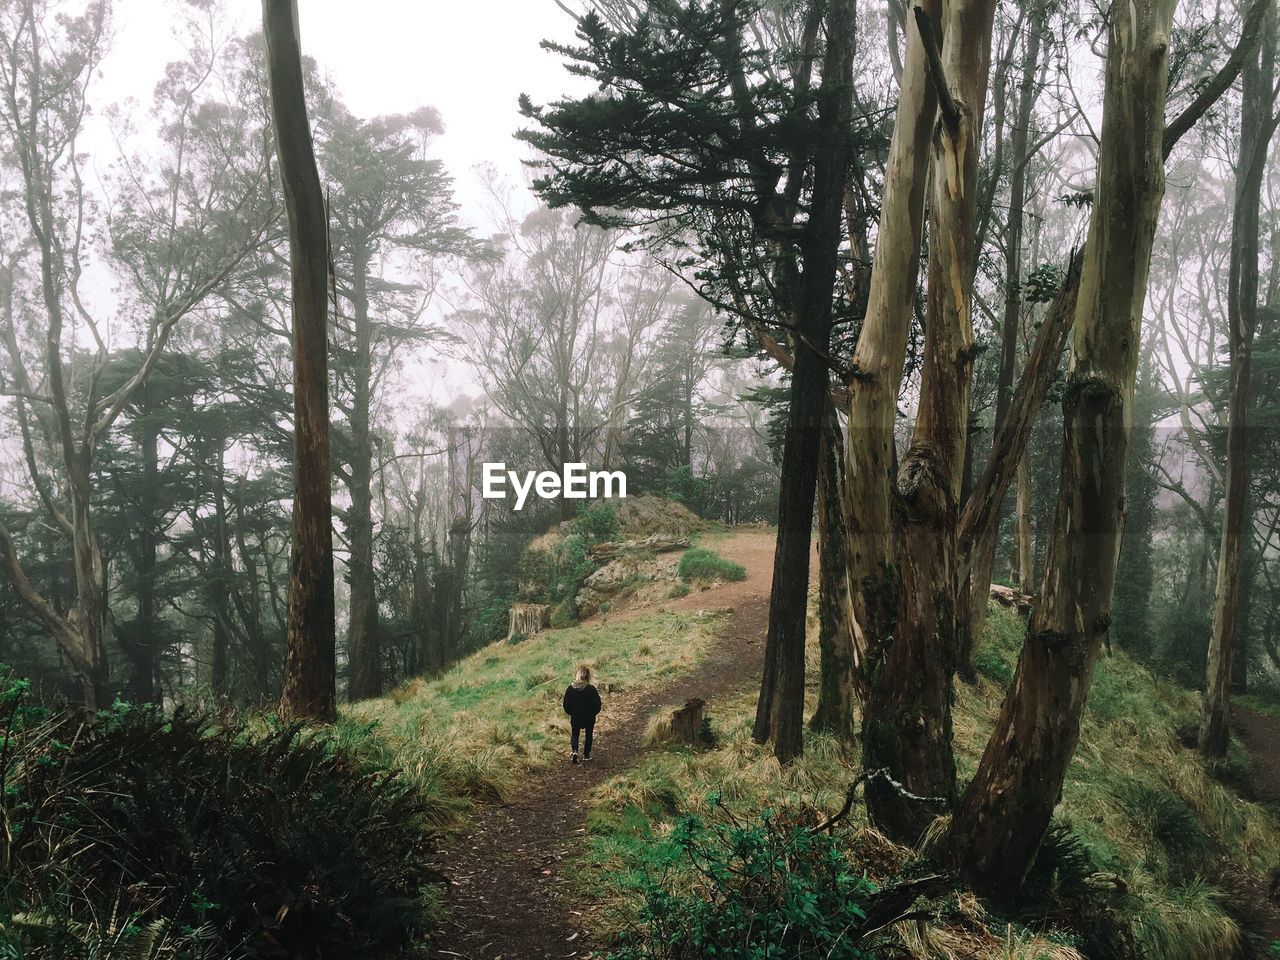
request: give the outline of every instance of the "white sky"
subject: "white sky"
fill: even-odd
[[[509,178],[521,180],[520,159],[526,152],[512,137],[520,122],[515,101],[523,91],[542,103],[584,83],[566,73],[557,57],[539,48],[541,39],[572,40],[573,20],[551,0],[366,0],[356,3],[333,0],[299,0],[302,48],[333,78],[346,105],[359,117],[408,112],[425,105],[439,109],[447,129],[433,144],[433,154],[443,159],[454,178],[466,220],[482,225],[475,165],[490,162]],[[183,57],[183,44],[174,31],[183,0],[116,0],[113,17],[112,48],[95,83],[94,100],[100,104],[133,98],[145,106],[166,62]],[[260,27],[261,11],[259,0],[222,0],[227,18],[240,34]]]
[[[542,103],[585,88],[586,82],[565,72],[559,57],[540,48],[542,39],[573,40],[573,20],[552,0],[364,0],[358,4],[338,0],[298,0],[302,49],[333,81],[346,106],[359,117],[410,112],[425,105],[438,109],[446,131],[432,142],[431,154],[442,160],[453,177],[461,218],[481,235],[492,233],[477,167],[491,164],[504,179],[521,186],[528,176],[520,163],[529,151],[513,137],[521,124],[516,101],[522,92]],[[114,0],[110,49],[89,93],[100,123],[105,106],[133,99],[144,112],[166,64],[185,55],[185,35],[180,31],[186,0]],[[430,350],[410,360],[401,378],[392,387],[391,405],[412,411],[425,401],[444,402],[483,390],[470,371]],[[216,0],[230,34],[243,35],[261,28],[261,0]],[[438,292],[433,315],[439,318],[449,310],[449,281]]]

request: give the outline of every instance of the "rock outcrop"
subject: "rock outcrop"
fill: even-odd
[[[655,555],[649,551],[622,552],[587,577],[576,598],[579,615],[584,618],[594,615],[625,594],[643,593],[646,586],[660,582],[667,590],[677,579],[678,555],[672,552]]]

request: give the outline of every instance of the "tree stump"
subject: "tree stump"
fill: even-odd
[[[509,619],[508,640],[517,635],[532,636],[550,625],[550,606],[545,604],[513,604],[509,611]]]
[[[650,721],[645,738],[646,744],[650,746],[672,743],[699,745],[707,742],[704,730],[704,716],[705,700],[698,698],[691,698],[683,706],[668,709],[655,715]]]
[[[681,707],[673,711],[671,715],[671,735],[672,739],[680,742],[692,744],[699,741],[701,734],[704,716],[705,701],[698,698],[691,698]]]

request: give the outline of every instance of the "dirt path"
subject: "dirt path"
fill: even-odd
[[[451,915],[428,956],[472,960],[559,960],[588,957],[595,944],[569,897],[561,866],[570,854],[570,843],[580,829],[586,792],[638,761],[644,728],[653,711],[666,704],[700,696],[713,703],[716,694],[759,674],[762,665],[774,547],[773,534],[750,532],[716,544],[723,555],[747,567],[748,579],[659,604],[663,610],[729,609],[730,615],[709,655],[692,671],[657,688],[609,697],[598,724],[592,761],[574,767],[567,764],[530,773],[523,797],[513,805],[476,809],[472,829],[442,853],[441,871],[451,879],[446,898]],[[613,621],[635,618],[643,611],[631,610],[614,615]]]
[[[1280,719],[1254,710],[1237,703],[1232,708],[1234,725],[1238,728],[1242,741],[1252,760],[1253,785],[1257,799],[1280,809]],[[1270,942],[1280,941],[1280,906],[1275,902],[1280,891],[1272,889],[1254,891],[1258,901],[1256,906],[1264,950],[1270,946]],[[1280,874],[1267,878],[1272,884],[1280,882]],[[1274,867],[1280,872],[1280,860]]]

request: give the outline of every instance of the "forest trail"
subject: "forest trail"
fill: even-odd
[[[1280,805],[1280,719],[1237,703],[1232,707],[1243,742],[1252,759],[1254,784],[1259,797],[1265,801]]]
[[[1234,720],[1244,745],[1251,758],[1254,790],[1257,799],[1280,809],[1280,719],[1237,703],[1233,705]],[[1273,906],[1275,891],[1269,890],[1258,898],[1263,915],[1261,930],[1264,940],[1280,943],[1280,910]],[[1280,874],[1269,878],[1272,883],[1280,883]]]
[[[561,865],[573,855],[572,844],[585,840],[583,799],[588,791],[634,763],[641,755],[643,734],[650,715],[660,707],[700,696],[714,706],[717,694],[758,676],[762,668],[775,540],[771,530],[738,533],[714,544],[718,553],[746,567],[747,578],[651,606],[618,613],[609,622],[631,619],[653,610],[729,609],[729,615],[708,655],[692,671],[655,688],[610,695],[597,725],[593,760],[573,767],[566,761],[529,774],[521,799],[507,806],[478,807],[469,831],[442,852],[440,870],[450,880],[444,900],[451,913],[428,956],[469,960],[563,960],[588,957],[595,945],[591,931],[584,926],[586,911],[574,905]]]

